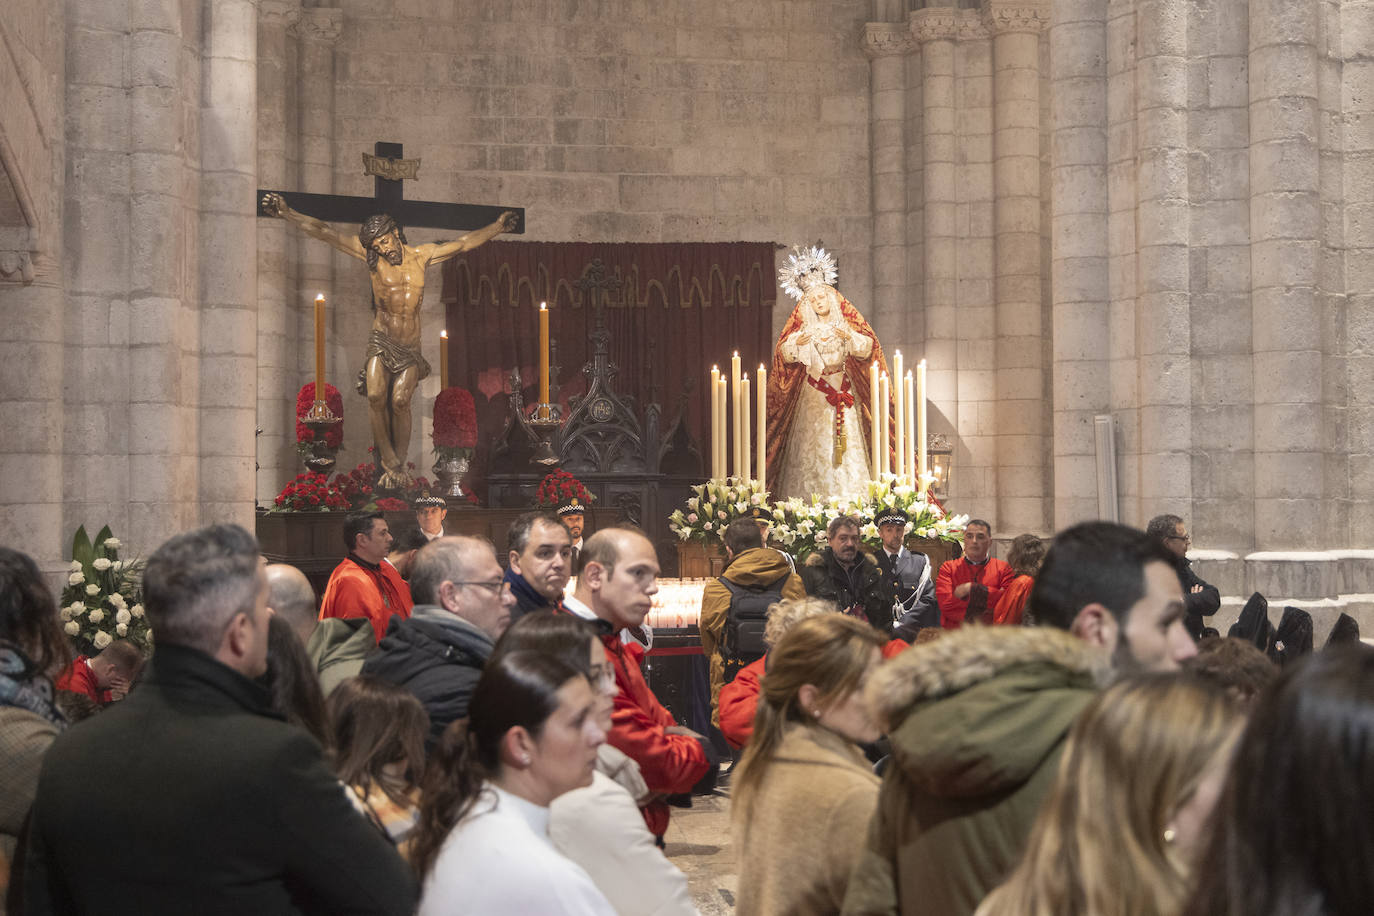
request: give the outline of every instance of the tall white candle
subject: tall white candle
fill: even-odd
[[[878,403],[880,391],[878,362],[875,358],[870,365],[870,462],[871,476],[874,481],[880,479],[881,461],[879,454],[880,437],[879,432],[879,410]]]
[[[925,479],[928,472],[927,459],[927,413],[926,360],[922,359],[918,364],[916,378],[917,420],[917,427],[916,432],[917,438],[918,458],[917,465],[920,481],[919,485],[921,494],[925,492],[927,487]]]
[[[879,443],[880,465],[880,476],[890,473],[890,454],[889,450],[890,418],[890,383],[887,374],[883,373],[880,380],[879,413],[879,426],[880,434]]]
[[[913,485],[917,485],[916,443],[916,404],[913,374],[911,370],[907,370],[903,383],[905,415],[903,419],[907,428],[905,466],[907,470],[908,478]]]
[[[903,379],[903,359],[900,349],[895,354],[894,368],[895,372],[892,381],[894,390],[896,429],[895,452],[895,465],[894,472],[898,478],[902,478],[906,472],[905,461],[905,446],[906,436]]]
[[[740,406],[739,389],[741,374],[741,362],[738,351],[734,351],[731,362],[730,391],[730,402],[733,420],[732,425],[734,440],[734,445],[732,453],[733,465],[730,470],[736,478],[745,476],[741,462],[743,454],[742,443],[742,430]]]
[[[727,397],[728,384],[723,375],[717,380],[717,386],[715,394],[718,406],[718,423],[717,448],[718,461],[720,470],[719,477],[725,478],[728,468],[727,458],[728,450],[727,416],[728,416]]]
[[[766,488],[767,444],[767,413],[766,404],[767,380],[764,365],[760,364],[756,372],[757,384],[757,430],[758,442],[756,462],[756,475],[760,489]]]
[[[711,404],[710,415],[711,428],[710,439],[711,454],[710,465],[710,477],[714,479],[721,476],[718,462],[719,454],[719,445],[718,441],[719,429],[719,404],[717,396],[717,388],[719,377],[719,371],[718,366],[713,365],[710,374],[711,379],[709,392]]]
[[[744,374],[740,381],[740,420],[742,432],[742,458],[740,468],[740,476],[745,479],[749,478],[752,465],[751,460],[752,446],[750,382],[748,376]]]

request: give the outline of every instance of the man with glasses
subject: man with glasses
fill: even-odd
[[[1152,518],[1146,527],[1146,533],[1164,546],[1175,557],[1174,564],[1183,589],[1185,606],[1184,625],[1195,641],[1201,637],[1205,625],[1203,618],[1215,614],[1220,606],[1220,596],[1217,588],[1205,582],[1193,572],[1187,552],[1192,542],[1184,521],[1176,515],[1164,514]]]
[[[362,674],[376,676],[409,690],[421,701],[430,717],[431,730],[426,745],[431,749],[448,724],[467,715],[470,699],[495,642],[509,625],[514,600],[490,542],[474,537],[443,537],[432,541],[416,553],[411,569],[410,587],[416,603],[409,618],[392,620],[385,636],[363,665]]]

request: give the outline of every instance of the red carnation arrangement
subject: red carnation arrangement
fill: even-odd
[[[304,453],[308,453],[314,440],[314,430],[302,421],[312,407],[316,399],[314,382],[307,382],[299,391],[296,404],[296,440],[298,449]],[[341,420],[324,430],[324,442],[327,447],[335,449],[341,447],[343,434],[343,408],[341,394],[333,385],[325,384],[325,400],[330,412]]]
[[[462,459],[470,458],[476,443],[477,426],[474,400],[470,392],[462,388],[450,387],[442,390],[435,399],[433,410],[432,441],[435,455],[443,460]]]
[[[408,507],[402,499],[375,498],[373,482],[376,477],[375,463],[360,463],[347,474],[341,472],[336,474],[331,482],[331,486],[337,487],[352,507],[360,509],[372,507],[392,511],[381,503],[389,501],[397,503],[396,512]],[[412,499],[423,491],[430,489],[430,482],[424,476],[416,476],[404,492],[405,499]],[[408,463],[407,468],[413,472],[416,466],[412,463]]]
[[[335,484],[328,481],[324,475],[316,472],[305,472],[294,478],[274,500],[275,508],[280,511],[346,511],[351,508],[349,500]]]
[[[376,500],[375,504],[377,509],[382,511],[395,512],[404,511],[409,508],[403,500],[391,497],[383,497]]]
[[[595,498],[576,477],[562,469],[558,469],[548,475],[541,481],[536,494],[536,506],[543,508],[554,508],[575,497],[584,504],[590,504]]]

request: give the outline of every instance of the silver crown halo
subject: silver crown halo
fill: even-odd
[[[837,278],[837,267],[835,259],[822,248],[815,246],[810,247],[794,246],[792,253],[788,257],[788,263],[779,269],[778,275],[779,281],[785,293],[795,300],[800,300],[807,290],[818,283],[832,286]]]

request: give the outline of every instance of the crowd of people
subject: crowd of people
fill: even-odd
[[[380,514],[350,516],[343,530],[348,553],[320,598],[299,569],[265,562],[252,535],[231,524],[174,535],[149,557],[141,586],[156,648],[149,661],[117,642],[93,656],[72,658],[49,586],[29,556],[0,547],[0,869],[9,913],[694,914],[687,878],[663,854],[672,806],[714,785],[726,762],[740,914],[1093,914],[1355,914],[1374,908],[1374,651],[1356,641],[1290,657],[1254,640],[1206,634],[1217,592],[1190,570],[1183,520],[1163,515],[1142,531],[1101,521],[1012,540],[1006,563],[995,557],[990,524],[970,521],[960,556],[936,568],[906,545],[907,518],[896,509],[875,520],[882,548],[867,552],[855,517],[833,519],[825,547],[797,565],[749,518],[725,530],[726,570],[703,594],[701,631],[717,738],[679,724],[652,692],[643,669],[648,614],[661,572],[652,542],[632,527],[577,533],[578,580],[569,591],[575,537],[559,516],[532,511],[511,524],[504,567],[488,540],[444,535],[442,505],[419,505],[419,530],[394,538]]]

